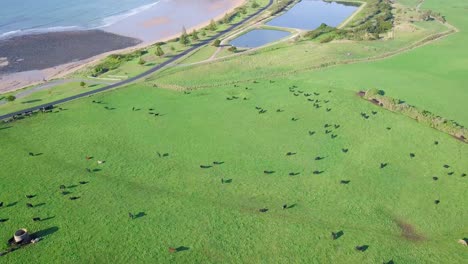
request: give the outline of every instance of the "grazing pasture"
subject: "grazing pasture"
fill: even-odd
[[[285,262],[293,258],[302,263],[380,263],[392,260],[396,263],[461,262],[466,258],[466,249],[456,242],[466,236],[466,209],[467,170],[468,146],[443,133],[428,128],[408,118],[385,111],[363,100],[347,89],[337,89],[298,77],[198,90],[186,93],[157,89],[141,84],[79,100],[66,104],[67,111],[56,110],[0,126],[0,154],[2,158],[0,206],[0,238],[6,242],[19,227],[34,232],[45,231],[40,242],[2,256],[4,262],[25,262],[33,258],[40,263],[61,262],[75,263],[92,262],[155,261],[159,263]],[[361,113],[366,113],[370,118],[362,118]]]
[[[460,54],[465,51],[467,19],[463,12],[468,7],[464,0],[437,1],[426,0],[423,5],[443,13],[451,23],[460,28],[460,32],[426,46],[384,60],[325,68],[316,71],[304,70],[311,60],[320,61],[320,57],[307,51],[317,47],[343,57],[354,56],[360,58],[377,52],[369,46],[376,45],[383,49],[389,42],[365,42],[364,46],[338,42],[325,46],[306,42],[287,43],[251,54],[213,63],[167,70],[142,82],[61,105],[50,111],[0,125],[0,241],[0,258],[2,263],[129,263],[291,263],[371,263],[461,263],[468,258],[466,247],[467,236],[468,144],[397,113],[393,113],[360,98],[355,92],[372,88],[384,89],[389,95],[466,125],[466,58]],[[6,243],[19,228],[25,228],[40,241],[10,253]],[[157,88],[165,85],[182,89],[198,86],[206,89],[176,91]]]

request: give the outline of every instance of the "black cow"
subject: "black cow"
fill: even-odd
[[[367,250],[368,246],[366,245],[362,245],[364,246],[357,246],[354,248],[358,251],[365,252],[363,251]]]

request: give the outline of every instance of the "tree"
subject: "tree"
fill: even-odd
[[[210,22],[209,26],[208,27],[209,30],[213,31],[217,30],[217,26],[216,22],[212,19]]]
[[[237,47],[233,46],[232,46],[228,48],[228,51],[235,53],[237,52]]]
[[[231,18],[231,16],[230,15],[226,13],[223,19],[222,20],[224,24],[228,24],[230,22]]]
[[[198,32],[195,30],[194,29],[191,35],[193,40],[195,41],[199,40]]]
[[[219,47],[221,42],[219,39],[216,39],[213,43],[212,45],[215,47]]]
[[[12,95],[10,95],[5,98],[5,99],[10,102],[17,100],[16,99],[16,97]]]
[[[183,27],[181,37],[180,35],[179,42],[182,44],[186,46],[189,44],[190,44],[190,40],[186,31],[185,27]]]
[[[83,81],[81,81],[80,84],[81,87],[85,87],[86,85],[87,84]]]
[[[143,65],[147,63],[146,62],[143,58],[140,57],[139,61],[138,62],[139,65]]]
[[[254,1],[251,6],[253,9],[254,7],[254,9],[259,7],[259,4],[255,1]]]
[[[160,45],[157,45],[156,48],[155,55],[160,57],[164,55],[165,54]]]
[[[201,33],[202,36],[206,36],[207,35],[205,30],[202,30]]]

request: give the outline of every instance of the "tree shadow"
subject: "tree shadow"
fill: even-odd
[[[41,99],[36,99],[27,101],[20,102],[23,104],[33,103],[38,102],[43,100]]]
[[[34,205],[34,207],[40,207],[45,205],[47,203],[42,203],[44,202]]]
[[[67,188],[75,188],[79,186],[75,184],[73,185],[67,186]]]
[[[225,181],[223,182],[228,184],[232,183],[233,180],[232,179],[223,180]]]
[[[96,169],[98,168],[91,170],[94,172],[99,172],[103,170],[101,169]]]
[[[46,237],[58,231],[59,229],[59,228],[55,226],[53,227],[52,227],[42,230],[36,232],[31,234],[31,235],[33,238]]]
[[[9,126],[5,127],[0,127],[0,130],[4,130],[12,128],[12,126]]]
[[[0,219],[0,223],[3,223],[8,221],[10,219],[7,218],[5,219]]]
[[[295,204],[293,204],[289,206],[287,206],[287,209],[291,209],[296,207],[297,206],[296,202]]]
[[[35,153],[34,156],[39,156],[43,155],[43,153]]]

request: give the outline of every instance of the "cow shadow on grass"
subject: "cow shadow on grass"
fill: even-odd
[[[54,216],[51,216],[41,219],[41,222],[53,219],[56,217]]]
[[[189,247],[181,246],[177,248],[176,247],[176,252],[188,251],[190,248]]]
[[[12,207],[16,205],[17,204],[18,204],[17,200],[16,202],[9,203],[9,204],[5,206],[7,207]]]
[[[135,219],[141,218],[147,215],[145,212],[140,212],[136,214],[134,218]]]

